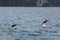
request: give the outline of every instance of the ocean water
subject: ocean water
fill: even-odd
[[[60,8],[58,7],[0,7],[0,40],[60,40]],[[42,26],[41,24],[45,19],[49,19],[50,21],[46,23],[46,26]],[[18,24],[14,27],[10,27],[14,24]]]

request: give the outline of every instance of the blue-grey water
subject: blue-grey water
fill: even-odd
[[[54,7],[56,8],[52,7],[48,7],[50,8],[46,7],[48,8],[42,7],[0,7],[0,40],[60,40],[60,8]],[[49,19],[50,21],[45,24],[48,26],[43,27],[45,26],[41,26],[41,24],[45,19]],[[14,27],[10,27],[14,24],[18,24]]]

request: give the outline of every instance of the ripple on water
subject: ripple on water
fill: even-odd
[[[55,40],[52,38],[39,38],[39,40]]]
[[[52,27],[43,27],[41,28],[48,29],[52,29]]]
[[[58,31],[49,31],[49,33],[58,33]]]
[[[39,31],[22,31],[21,30],[20,35],[24,36],[33,37],[41,37],[45,35],[45,34]]]
[[[52,34],[49,36],[60,37],[60,34]]]
[[[21,40],[19,38],[15,38],[17,39],[13,39],[16,40]]]
[[[55,27],[60,27],[60,24],[56,24]]]
[[[40,34],[28,34],[28,36],[40,36]]]

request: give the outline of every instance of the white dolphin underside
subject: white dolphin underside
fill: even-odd
[[[45,23],[41,26],[47,26]]]

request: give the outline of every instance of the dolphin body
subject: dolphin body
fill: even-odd
[[[46,26],[46,24],[49,20],[50,22],[50,20],[45,19],[45,21],[43,21],[41,25],[44,26]]]

